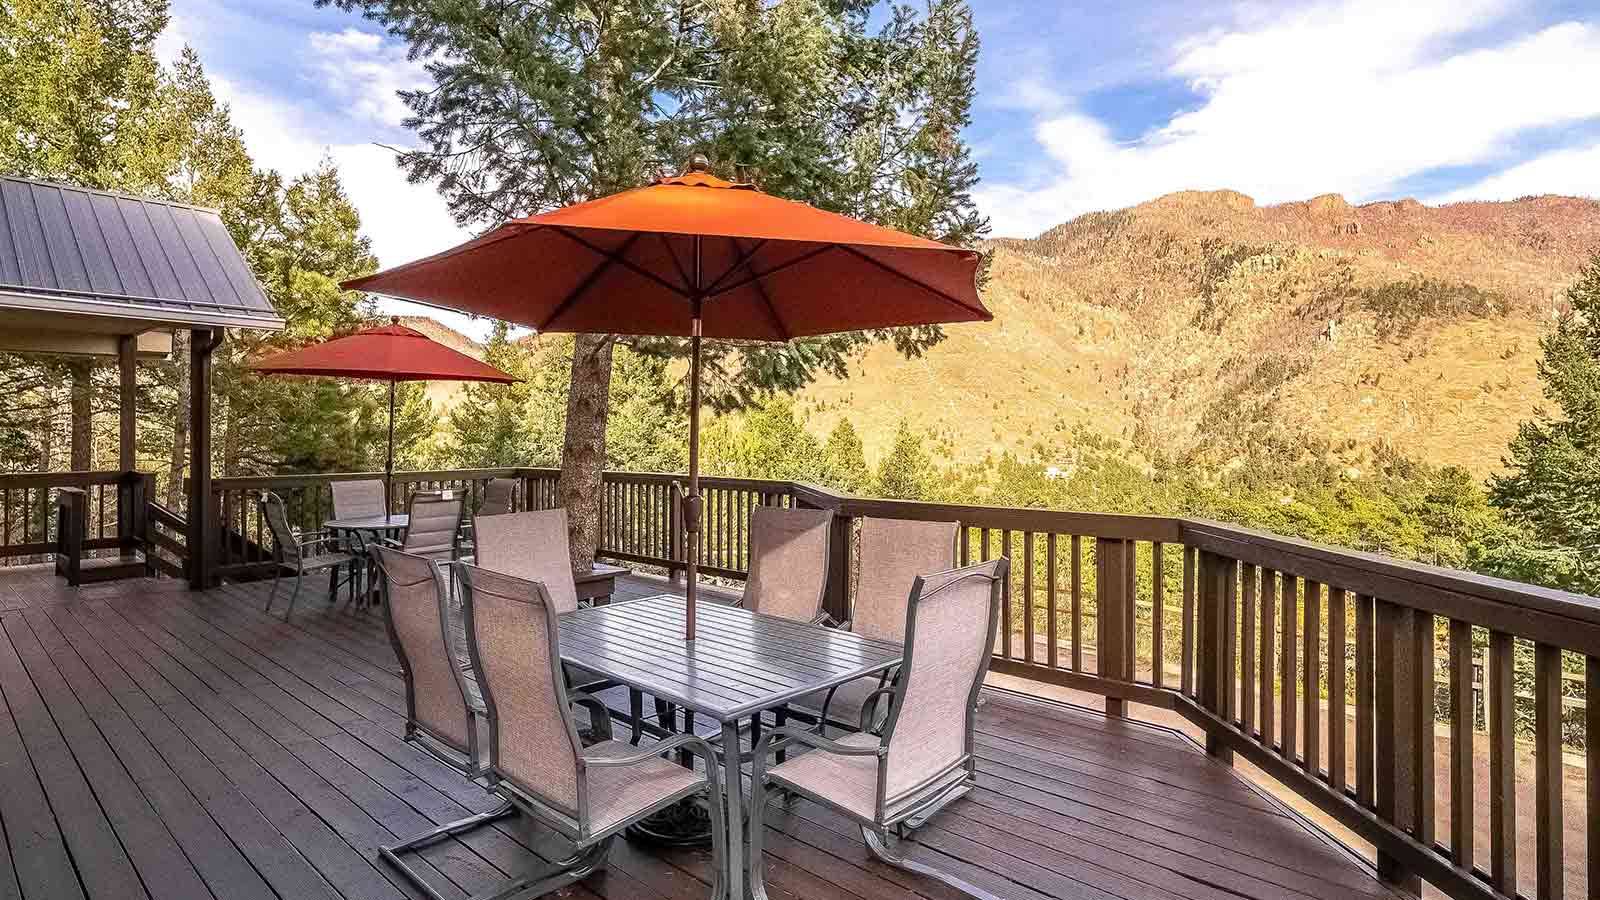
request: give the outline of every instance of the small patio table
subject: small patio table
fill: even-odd
[[[888,670],[902,662],[902,645],[714,603],[704,603],[697,609],[697,639],[684,641],[685,599],[672,594],[566,612],[559,618],[562,660],[720,723],[722,732],[719,749],[725,770],[727,871],[722,874],[730,898],[742,900],[751,894],[744,882],[747,857],[739,723],[805,695]]]
[[[327,531],[339,534],[348,534],[353,538],[356,546],[356,554],[362,561],[362,590],[363,602],[370,601],[371,585],[376,583],[373,574],[374,561],[370,552],[371,547],[379,543],[379,537],[407,529],[410,517],[406,514],[386,514],[343,518],[324,521],[323,528]],[[368,535],[373,536],[371,541],[366,540]]]

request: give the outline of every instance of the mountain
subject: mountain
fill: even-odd
[[[1265,207],[1234,191],[1174,193],[1129,209],[1083,215],[1030,240],[992,240],[985,300],[997,318],[991,324],[948,327],[946,341],[918,360],[905,360],[885,346],[867,352],[847,380],[826,379],[804,392],[802,406],[819,432],[848,415],[862,435],[870,459],[884,450],[902,420],[932,436],[959,460],[1053,444],[1078,429],[1121,440],[1144,456],[1238,466],[1253,447],[1279,454],[1328,456],[1357,469],[1382,448],[1435,463],[1461,465],[1479,474],[1495,469],[1511,435],[1540,399],[1536,368],[1539,338],[1564,307],[1563,293],[1590,250],[1600,249],[1600,201],[1553,196],[1429,207],[1410,199],[1353,206],[1337,195]]]
[[[985,298],[995,322],[947,327],[948,339],[917,360],[906,360],[884,345],[867,352],[847,379],[826,378],[801,393],[800,404],[820,437],[847,415],[863,438],[869,460],[881,457],[902,421],[929,435],[953,458],[970,461],[1001,451],[1058,453],[1077,430],[1121,441],[1139,455],[1225,466],[1243,464],[1253,448],[1281,457],[1324,456],[1358,470],[1382,450],[1484,474],[1498,467],[1508,439],[1541,399],[1537,376],[1538,340],[1564,308],[1563,293],[1588,253],[1600,248],[1600,201],[1556,196],[1429,207],[1411,199],[1354,206],[1332,193],[1303,202],[1261,207],[1237,191],[1179,192],[1127,209],[1082,215],[1029,240],[991,240]],[[480,345],[431,319],[411,317],[404,322],[464,352],[481,357]],[[459,384],[429,386],[436,408],[448,409]]]

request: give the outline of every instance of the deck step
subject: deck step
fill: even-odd
[[[144,555],[138,552],[115,557],[88,558],[80,562],[80,584],[86,584],[133,578],[143,578],[149,574]]]

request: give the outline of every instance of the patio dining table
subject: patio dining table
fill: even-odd
[[[900,664],[903,652],[899,644],[708,602],[697,609],[699,624],[695,641],[683,640],[686,609],[684,597],[662,595],[568,612],[559,617],[562,662],[587,670],[720,724],[722,736],[718,746],[725,772],[727,870],[722,875],[730,897],[740,900],[751,895],[744,882],[748,852],[741,771],[740,723],[801,697],[862,677],[878,675]]]
[[[409,515],[401,513],[338,518],[323,522],[323,529],[331,533],[350,536],[356,557],[361,561],[352,564],[361,568],[361,584],[359,591],[363,603],[372,601],[373,586],[377,584],[375,576],[375,560],[369,550],[379,543],[381,538],[405,530],[409,524]]]

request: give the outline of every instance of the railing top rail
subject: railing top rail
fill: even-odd
[[[360,480],[383,480],[384,472],[317,473],[284,475],[216,477],[212,481],[214,490],[280,486],[301,486],[339,481]],[[515,477],[528,470],[511,467],[496,468],[439,470],[399,471],[393,473],[393,481],[400,482],[427,480],[473,480],[497,477]]]
[[[1396,581],[1408,583],[1438,599],[1458,595],[1554,614],[1600,625],[1600,598],[1401,559],[1383,554],[1328,545],[1208,520],[1182,520],[1181,527],[1184,542],[1197,548],[1212,550],[1242,561],[1309,577],[1308,566],[1326,573],[1332,566],[1348,577],[1328,579],[1334,586],[1364,592],[1369,585],[1373,594],[1393,596],[1394,590],[1383,590],[1378,578],[1392,586]],[[1395,600],[1404,602],[1404,596],[1394,596]]]
[[[1177,543],[1180,539],[1179,520],[1167,517],[1108,513],[1098,513],[1015,507],[993,507],[873,498],[841,494],[815,485],[795,484],[796,497],[803,502],[844,515],[936,521],[959,521],[967,526],[1047,533],[1086,535],[1116,539]]]
[[[139,477],[142,473],[117,470],[100,470],[94,471],[45,472],[41,473],[8,473],[0,474],[0,489],[43,487],[79,487],[102,484],[116,484],[130,477]]]

